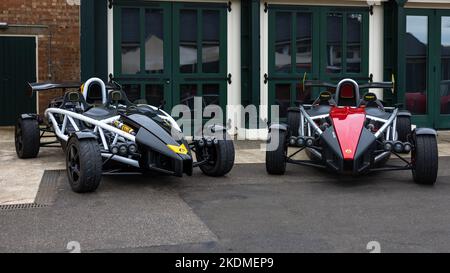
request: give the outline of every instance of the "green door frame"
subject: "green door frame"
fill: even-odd
[[[440,115],[440,92],[436,90],[440,90],[441,72],[441,51],[440,47],[441,43],[441,16],[450,16],[450,10],[420,9],[410,9],[405,9],[405,16],[403,16],[401,25],[403,29],[399,32],[404,40],[406,36],[406,20],[407,16],[427,16],[428,20],[428,39],[427,72],[427,115],[413,115],[412,122],[418,126],[429,126],[439,129],[446,128],[450,128],[450,115]],[[406,100],[406,58],[405,51],[398,51],[401,55],[399,56],[400,70],[404,74],[398,88],[398,102],[405,104]]]
[[[368,64],[369,40],[369,8],[347,7],[301,6],[300,5],[269,5],[268,62],[268,98],[269,106],[275,104],[275,87],[279,84],[290,84],[290,96],[291,100],[290,105],[294,106],[295,99],[297,94],[296,85],[301,83],[305,72],[307,79],[318,79],[335,82],[346,77],[350,77],[357,80],[367,82],[369,78]],[[327,14],[331,12],[343,13],[343,18],[347,18],[347,14],[352,13],[360,13],[362,16],[362,30],[361,37],[362,41],[361,50],[361,73],[347,73],[345,63],[346,58],[343,58],[342,72],[338,74],[328,74],[324,71],[327,65],[326,36]],[[291,52],[296,52],[296,39],[294,39],[296,32],[296,13],[310,13],[312,16],[312,66],[310,71],[298,71],[295,65],[291,65],[291,71],[288,73],[277,73],[275,70],[275,39],[276,27],[275,20],[277,12],[286,12],[291,13],[292,18],[291,23],[292,28],[291,31]],[[347,20],[343,20],[342,56],[346,56],[346,44]],[[313,98],[319,94],[321,88],[313,88],[311,95]],[[295,64],[296,54],[291,54],[292,60],[290,64]],[[318,48],[321,50],[313,50]]]
[[[320,8],[311,6],[272,5],[269,8],[268,37],[269,41],[268,46],[268,103],[268,107],[275,105],[276,97],[276,86],[290,84],[290,107],[294,106],[294,103],[297,96],[296,85],[300,83],[305,74],[307,78],[315,78],[319,76],[320,68],[318,64],[320,54],[318,50],[312,50],[312,66],[309,71],[302,69],[297,72],[295,54],[291,54],[291,71],[287,73],[283,72],[276,72],[275,67],[275,53],[276,17],[276,13],[289,13],[291,16],[291,42],[290,49],[291,53],[297,52],[297,42],[295,38],[297,31],[297,14],[302,13],[311,14],[312,48],[318,48],[319,39],[318,35],[314,35],[314,33],[320,33],[320,20],[318,12]],[[271,116],[270,108],[269,111],[269,121]]]
[[[367,82],[369,78],[369,24],[369,12],[368,8],[353,8],[332,7],[328,8],[323,8],[321,11],[321,37],[320,39],[322,43],[321,50],[321,60],[320,58],[321,66],[319,79],[327,81],[337,82],[345,78],[351,78],[359,82]],[[342,54],[342,60],[341,64],[342,68],[341,73],[326,73],[327,59],[327,47],[322,45],[327,43],[327,33],[326,29],[327,23],[327,15],[330,13],[338,13],[342,14],[343,21],[342,32],[342,46],[341,50]],[[361,66],[360,73],[355,73],[347,72],[347,43],[348,39],[347,30],[347,15],[354,13],[360,13],[362,16],[362,27],[360,35],[362,43],[361,46]]]
[[[136,84],[140,85],[140,97],[145,99],[146,85],[158,85],[163,86],[164,94],[164,100],[166,101],[165,110],[169,109],[173,106],[172,89],[170,82],[172,70],[172,57],[170,45],[172,37],[165,33],[171,33],[172,26],[171,7],[170,3],[164,2],[123,1],[118,1],[114,3],[113,13],[115,34],[114,37],[114,78],[122,84]],[[134,8],[139,9],[140,17],[140,73],[132,75],[122,74],[121,47],[122,35],[121,31],[122,13],[122,8]],[[145,9],[159,9],[163,11],[163,29],[164,36],[164,72],[151,74],[145,72]]]
[[[438,42],[436,48],[436,52],[438,52],[437,57],[435,61],[436,67],[436,80],[437,86],[435,90],[440,90],[441,87],[440,84],[442,80],[441,76],[442,74],[442,68],[441,51],[442,31],[441,27],[442,23],[442,17],[450,17],[450,10],[436,10],[436,29],[439,29],[438,33],[436,38]],[[450,114],[440,114],[440,91],[436,96],[436,102],[439,107],[436,107],[437,117],[435,124],[436,128],[450,128]]]
[[[118,80],[121,84],[138,84],[141,88],[141,98],[145,98],[145,86],[155,84],[164,86],[164,98],[166,102],[165,110],[170,110],[172,107],[180,102],[180,86],[183,84],[193,84],[197,85],[197,96],[203,96],[203,84],[218,84],[220,91],[219,93],[220,105],[224,110],[227,104],[227,23],[226,4],[222,3],[188,3],[166,2],[129,1],[119,0],[114,2],[114,28],[115,32],[114,39],[114,78]],[[140,11],[140,43],[141,53],[140,57],[141,73],[134,75],[126,75],[122,74],[121,50],[121,12],[122,8],[138,8]],[[149,74],[145,72],[145,9],[163,9],[164,18],[164,73],[156,74]],[[198,47],[197,51],[198,69],[197,73],[180,73],[179,68],[179,62],[180,58],[179,49],[179,24],[180,10],[196,10],[198,15],[197,34],[198,32],[197,43]],[[201,18],[203,10],[216,10],[220,12],[220,68],[218,73],[203,73],[202,68],[202,22]]]
[[[199,3],[173,3],[173,38],[172,42],[173,68],[173,100],[176,104],[180,102],[180,96],[181,86],[185,84],[191,85],[192,84],[197,85],[197,96],[203,96],[203,85],[208,84],[219,85],[219,99],[221,108],[225,110],[227,103],[227,16],[225,4]],[[181,10],[192,10],[197,12],[197,73],[181,73],[179,69],[180,63],[180,39],[180,14]],[[205,10],[211,10],[219,12],[220,16],[220,25],[219,60],[219,69],[218,73],[207,73],[203,71],[202,50],[202,45],[203,37],[202,33],[203,27],[202,17]]]

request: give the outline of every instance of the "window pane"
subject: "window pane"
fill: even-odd
[[[327,17],[327,73],[341,73],[342,69],[342,33],[343,23],[342,14],[338,13],[330,13]]]
[[[139,13],[139,9],[135,8],[122,8],[121,30],[121,34],[122,38],[121,44],[122,60],[122,74],[136,74],[140,72],[140,26],[139,22],[140,18]]]
[[[146,85],[145,96],[148,105],[149,104],[157,107],[161,105],[164,99],[164,89],[163,85]]]
[[[122,87],[128,98],[131,102],[136,102],[134,101],[140,100],[141,96],[140,94],[141,92],[141,88],[140,84],[124,84]]]
[[[297,30],[296,45],[297,49],[296,56],[296,70],[299,72],[310,71],[312,66],[312,17],[310,13],[297,13]]]
[[[292,43],[291,38],[291,30],[292,18],[291,13],[284,12],[276,13],[276,26],[275,33],[276,31],[275,50],[275,68],[276,72],[291,72],[291,65],[292,61],[291,54],[291,47]]]
[[[204,84],[203,87],[203,100],[204,106],[213,105],[220,105],[220,96],[219,98],[220,90],[220,85],[218,84]]]
[[[362,14],[349,14],[347,18],[347,49],[346,64],[346,68],[347,72],[352,73],[361,73],[361,44],[362,22]]]
[[[146,73],[163,73],[164,69],[164,47],[163,24],[163,11],[160,9],[146,9],[145,14],[145,67]]]
[[[183,104],[188,105],[191,110],[194,110],[194,97],[197,96],[197,85],[195,84],[182,84],[180,87],[180,104]]]
[[[283,118],[287,117],[287,110],[290,106],[290,84],[277,84],[275,87],[275,105],[279,105],[280,109],[279,118]]]
[[[428,35],[428,16],[407,16],[407,30],[405,43],[406,57],[406,108],[414,114],[427,114],[427,67]]]
[[[193,73],[197,72],[198,59],[197,56],[197,11],[193,10],[181,10],[180,15],[180,46],[179,50],[180,56],[180,73]]]
[[[220,30],[220,15],[219,11],[203,11],[203,28],[202,59],[202,66],[203,72],[208,73],[218,73],[220,68],[220,36],[219,38]]]
[[[441,95],[440,104],[441,114],[450,114],[450,17],[442,17],[441,30],[441,85],[440,90],[441,92],[440,97]]]

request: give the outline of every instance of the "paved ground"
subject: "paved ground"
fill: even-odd
[[[423,252],[450,251],[450,216],[448,208],[450,204],[450,158],[441,158],[439,180],[435,187],[418,186],[412,183],[410,172],[377,174],[362,178],[343,177],[339,178],[310,169],[291,166],[285,176],[266,176],[263,164],[238,164],[229,176],[212,180],[198,172],[191,178],[154,177],[150,180],[139,176],[125,177],[105,177],[97,193],[84,195],[72,193],[68,187],[64,174],[57,176],[56,190],[41,193],[53,195],[52,205],[45,208],[0,211],[0,251],[65,251],[68,241],[80,241],[82,251],[124,251],[177,252],[181,251],[222,252],[234,251],[255,252],[277,251],[290,252],[367,252],[366,245],[369,241],[379,241],[384,252]]]
[[[285,176],[267,176],[264,164],[258,163],[241,164],[250,161],[250,157],[262,158],[258,143],[237,143],[239,162],[227,177],[212,179],[196,171],[192,177],[176,178],[163,176],[146,179],[140,176],[126,176],[104,177],[99,191],[93,194],[79,195],[70,191],[64,172],[46,171],[45,176],[37,184],[34,202],[46,205],[41,208],[18,209],[13,207],[0,207],[0,252],[66,251],[67,244],[72,241],[80,242],[82,251],[177,252],[183,251],[216,252],[348,252],[367,252],[366,246],[369,241],[379,241],[383,252],[450,252],[450,163],[450,157],[441,157],[439,177],[436,187],[426,187],[413,184],[410,172],[386,173],[354,178],[350,177],[338,177],[309,168],[290,166]],[[5,164],[16,174],[12,178],[25,183],[29,176],[22,176],[24,172],[29,172],[38,165],[39,160],[48,160],[60,151],[48,151],[40,159],[31,160],[19,167],[12,154],[0,164],[1,172],[6,171]],[[11,152],[11,146],[0,141],[2,153]],[[3,179],[0,193],[4,193],[6,185],[11,185],[11,177],[7,177],[7,184]],[[441,150],[445,147],[447,139],[441,135]]]

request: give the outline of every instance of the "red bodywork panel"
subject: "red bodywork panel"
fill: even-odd
[[[365,108],[338,107],[334,107],[330,112],[330,117],[332,120],[334,128],[342,153],[344,160],[353,160],[356,152],[362,130],[366,119],[365,114]]]

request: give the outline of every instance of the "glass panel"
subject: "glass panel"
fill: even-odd
[[[277,12],[276,15],[276,27],[275,32],[276,37],[275,44],[275,68],[276,72],[284,72],[286,73],[291,72],[291,65],[292,61],[291,54],[291,46],[292,42],[291,35],[291,30],[292,18],[291,13],[285,12]]]
[[[308,104],[313,102],[312,93],[311,95],[312,89],[311,87],[307,87],[306,89],[303,89],[303,83],[297,83],[296,86],[296,98],[295,105],[298,106],[301,104]]]
[[[219,11],[208,11],[203,11],[203,28],[202,59],[202,66],[203,72],[208,73],[218,73],[220,68],[220,36],[219,38],[220,30],[220,15]]]
[[[290,100],[291,102],[290,95],[290,84],[277,84],[275,87],[275,105],[279,105],[280,109],[279,118],[286,118],[287,116],[287,110],[290,106]]]
[[[327,69],[326,73],[341,73],[342,69],[342,36],[343,21],[342,14],[338,13],[329,13],[327,17]]]
[[[122,63],[122,74],[138,74],[140,71],[140,25],[139,21],[140,19],[139,12],[139,8],[122,8],[121,30],[122,42],[121,40]]]
[[[347,17],[347,46],[346,67],[346,71],[350,73],[361,73],[361,45],[362,23],[362,14],[349,14]]]
[[[428,16],[407,16],[407,24],[406,28],[407,30],[405,42],[406,54],[406,108],[414,114],[427,114],[427,67],[428,35]]]
[[[163,11],[160,9],[146,9],[145,12],[145,67],[146,73],[164,73],[164,51],[163,18]]]
[[[220,95],[219,97],[220,91],[220,85],[218,84],[204,84],[203,87],[203,100],[204,106],[213,105],[220,105]]]
[[[179,50],[180,56],[180,73],[193,73],[197,72],[198,59],[197,56],[197,11],[193,10],[180,10],[180,46]]]
[[[312,17],[310,13],[297,13],[297,30],[296,45],[297,49],[296,56],[296,69],[298,72],[311,71],[312,63]]]
[[[123,87],[123,89],[127,96],[130,102],[134,102],[140,100],[141,96],[141,88],[140,84],[124,84]]]
[[[441,83],[440,92],[441,90],[440,97],[440,109],[441,114],[450,114],[450,17],[442,17],[441,30]]]
[[[161,105],[164,99],[164,89],[163,85],[146,85],[145,96],[147,104],[149,104],[157,107]]]
[[[198,93],[197,86],[196,84],[183,84],[181,85],[180,86],[180,104],[183,104],[188,105],[191,110],[195,109],[194,108],[194,97],[197,96]]]

